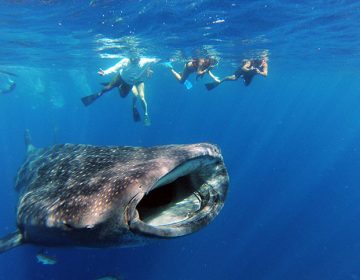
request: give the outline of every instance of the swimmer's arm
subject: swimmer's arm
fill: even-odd
[[[263,71],[260,70],[256,68],[257,75],[258,74],[259,74],[265,77],[268,75],[268,67],[266,66],[264,66]]]
[[[154,72],[151,68],[149,68],[146,70],[146,74],[147,78],[151,78]]]
[[[233,74],[234,75],[227,76],[222,79],[221,82],[228,81],[234,81],[238,80],[239,76],[238,78],[237,76]]]
[[[141,58],[140,60],[140,64],[155,63],[159,62],[161,60],[157,58]]]
[[[113,66],[105,70],[104,70],[100,68],[99,72],[98,70],[98,74],[103,76],[106,75],[117,72],[120,69],[124,67],[129,63],[129,59],[125,58]]]
[[[209,70],[208,73],[211,78],[216,82],[220,83],[220,79],[217,77]]]
[[[143,66],[148,65],[156,63],[160,61],[160,59],[156,58],[141,58],[139,63],[140,67],[145,67]]]

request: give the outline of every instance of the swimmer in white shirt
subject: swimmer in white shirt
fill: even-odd
[[[105,85],[101,91],[95,94],[88,96],[82,98],[82,101],[86,107],[96,100],[100,96],[116,87],[118,88],[121,97],[126,97],[132,89],[133,97],[133,115],[134,121],[140,121],[141,119],[138,111],[136,105],[137,98],[140,97],[140,98],[144,113],[144,123],[147,127],[151,124],[148,112],[147,103],[145,98],[144,85],[144,81],[151,76],[152,72],[150,68],[151,64],[158,62],[160,60],[153,58],[145,58],[134,57],[123,59],[113,66],[105,70],[100,69],[97,74],[104,76],[113,73],[117,73],[113,80]]]

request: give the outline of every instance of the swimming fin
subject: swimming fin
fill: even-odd
[[[94,94],[87,96],[81,98],[81,100],[85,106],[89,106],[91,104],[102,95],[101,93],[98,93]]]
[[[139,113],[136,107],[134,107],[133,110],[133,118],[134,122],[138,122],[141,121],[141,118]]]
[[[209,91],[213,89],[219,85],[221,83],[217,82],[213,82],[211,83],[206,83],[205,86],[207,89]]]
[[[193,87],[192,83],[188,80],[186,80],[185,79],[184,84],[187,90],[189,90]]]
[[[146,126],[150,126],[151,125],[151,121],[148,115],[146,113],[144,116],[144,125]]]

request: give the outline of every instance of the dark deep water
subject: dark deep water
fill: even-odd
[[[34,144],[40,147],[60,143],[84,143],[96,145],[120,145],[145,146],[174,143],[212,142],[221,147],[231,182],[229,195],[224,208],[214,222],[200,232],[179,239],[162,241],[142,247],[102,249],[71,249],[47,248],[47,252],[57,258],[58,264],[51,266],[38,265],[35,255],[40,249],[33,246],[22,246],[0,255],[0,279],[95,279],[109,274],[129,279],[360,279],[360,189],[360,87],[359,83],[360,31],[359,25],[360,5],[355,1],[264,1],[185,1],[75,1],[0,1],[1,41],[0,70],[16,73],[16,90],[0,96],[0,163],[1,171],[0,236],[15,230],[15,215],[17,196],[13,188],[15,175],[25,156],[23,135],[26,128],[30,129]],[[99,83],[108,80],[96,74],[99,67],[106,68],[116,63],[132,47],[144,55],[167,59],[176,57],[175,68],[180,70],[184,60],[198,52],[217,55],[221,60],[214,73],[221,77],[232,73],[240,59],[252,56],[267,55],[269,59],[269,77],[257,76],[249,87],[245,88],[240,81],[224,84],[209,93],[204,87],[207,77],[197,82],[191,77],[194,87],[189,91],[179,84],[161,64],[154,67],[154,75],[145,85],[152,125],[148,127],[133,123],[131,113],[131,98],[121,99],[115,90],[85,109],[79,98],[100,89]]]

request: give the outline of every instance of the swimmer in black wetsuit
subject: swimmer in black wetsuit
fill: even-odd
[[[235,81],[239,79],[240,78],[242,78],[245,86],[251,85],[250,84],[254,76],[258,74],[263,76],[266,77],[268,73],[268,66],[266,58],[264,58],[260,60],[249,60],[247,59],[243,60],[242,66],[238,69],[237,69],[233,75],[227,76],[222,79],[218,82],[209,83],[205,84],[205,85],[208,90],[212,90],[213,89],[217,86],[226,81]]]
[[[176,79],[181,83],[185,83],[190,74],[195,73],[196,73],[196,79],[201,78],[207,73],[208,73],[211,78],[215,81],[221,82],[220,81],[219,79],[212,74],[210,70],[217,65],[218,61],[215,58],[212,57],[208,58],[196,58],[192,59],[185,63],[183,70],[181,74],[177,72],[173,69],[171,64],[167,63],[167,65],[170,70]]]

